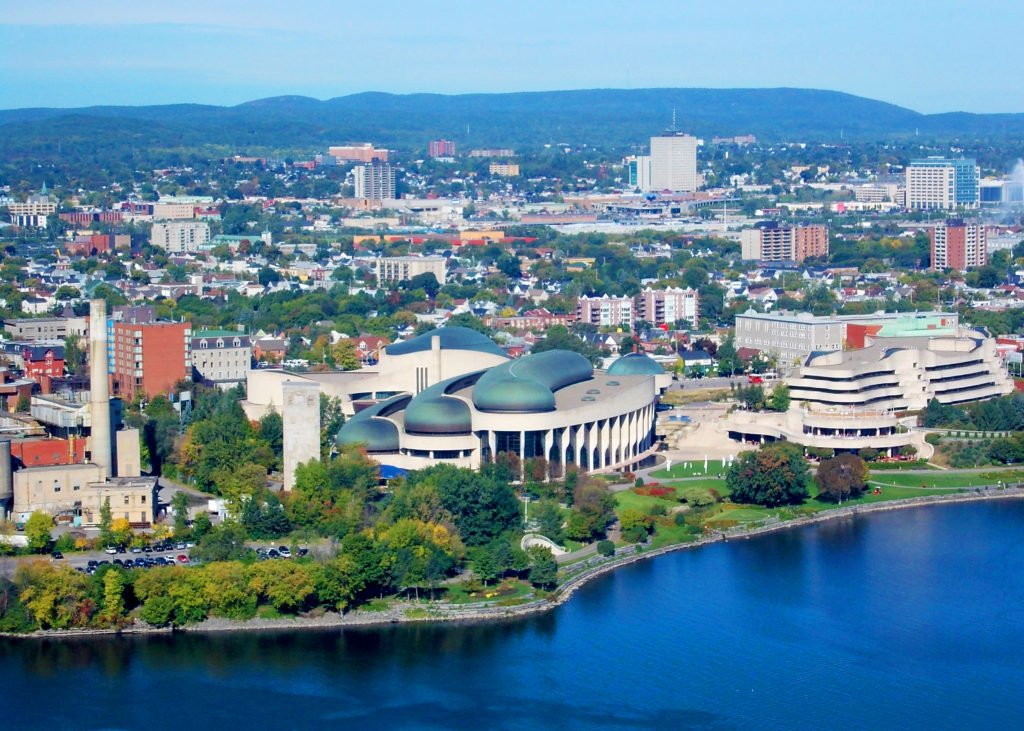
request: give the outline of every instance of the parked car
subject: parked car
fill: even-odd
[[[110,555],[114,555],[118,552],[116,547],[111,546],[109,546],[105,548],[105,553]]]
[[[177,559],[178,563],[184,564],[189,563],[189,558],[187,555],[183,554],[178,554]]]
[[[64,555],[59,551],[53,551],[52,555],[52,559],[57,560],[62,560],[64,559]]]

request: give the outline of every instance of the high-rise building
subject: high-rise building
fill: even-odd
[[[151,242],[152,246],[164,249],[169,253],[183,253],[197,251],[201,246],[210,242],[210,228],[208,223],[193,221],[154,222],[151,232]]]
[[[638,189],[642,192],[649,192],[654,190],[651,183],[651,160],[650,156],[631,156],[626,158],[624,162],[626,166],[628,186],[632,191]]]
[[[395,170],[389,163],[373,162],[356,166],[353,170],[355,190],[355,197],[376,200],[389,200],[396,199]]]
[[[783,224],[776,221],[759,222],[754,228],[741,230],[741,255],[744,260],[773,261],[791,261],[800,262],[809,257],[828,256],[828,227],[823,225],[795,225]]]
[[[931,269],[951,269],[962,270],[987,264],[987,241],[986,228],[981,222],[966,222],[961,219],[951,219],[930,229]]]
[[[149,396],[170,393],[178,381],[190,379],[192,375],[191,348],[192,331],[189,323],[155,322],[140,323],[124,322],[114,322],[111,327],[113,356],[112,365],[114,393],[130,401],[138,392]]]
[[[697,141],[695,137],[682,133],[674,133],[651,137],[650,145],[651,185],[653,190],[667,190],[675,192],[692,192],[697,190],[703,182],[697,172],[697,163],[696,159]]]
[[[455,142],[443,139],[438,140],[433,140],[429,142],[428,153],[431,158],[448,157],[455,157]]]
[[[927,210],[927,209],[950,210],[960,207],[977,208],[980,201],[980,171],[974,159],[961,158],[953,159],[934,156],[925,159],[913,160],[906,169],[906,208]]]

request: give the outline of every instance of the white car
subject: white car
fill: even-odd
[[[112,546],[109,546],[105,548],[105,553],[108,554],[113,555],[117,553],[118,552],[116,548]]]

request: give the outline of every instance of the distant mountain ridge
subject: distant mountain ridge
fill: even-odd
[[[919,135],[948,139],[989,136],[1024,138],[1024,114],[919,113],[896,105],[835,91],[790,88],[758,89],[665,88],[661,89],[612,89],[455,95],[366,92],[324,100],[300,96],[269,97],[229,107],[197,104],[146,106],[100,106],[71,109],[39,108],[0,110],[0,154],[18,154],[18,149],[43,151],[55,144],[90,145],[90,138],[118,133],[119,140],[97,139],[92,142],[107,149],[126,143],[138,146],[225,145],[237,148],[322,149],[328,145],[363,139],[400,149],[423,149],[430,138],[446,137],[462,146],[518,146],[560,142],[615,146],[644,145],[649,136],[665,130],[675,109],[677,128],[702,137],[753,134],[763,140],[885,140]]]

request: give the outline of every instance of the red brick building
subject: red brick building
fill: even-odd
[[[112,329],[112,352],[113,394],[129,400],[139,392],[149,396],[169,393],[178,381],[192,378],[191,348],[190,344],[192,333],[190,323],[153,322],[145,323],[114,322]]]

